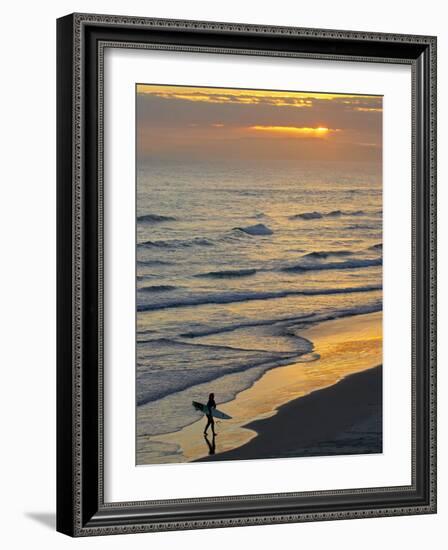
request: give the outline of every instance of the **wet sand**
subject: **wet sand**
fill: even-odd
[[[213,443],[211,436],[206,440],[203,435],[205,417],[176,432],[143,439],[139,456],[141,464],[155,462],[155,455],[159,462],[189,462],[201,459],[220,460],[251,458],[381,452],[381,444],[378,434],[381,424],[381,368],[374,368],[382,364],[382,313],[378,312],[322,322],[306,329],[297,328],[296,333],[314,343],[313,354],[291,364],[268,371],[249,388],[239,393],[234,400],[223,404],[219,403],[219,391],[215,389],[219,409],[232,416],[232,420],[218,422],[216,428],[218,435]],[[365,376],[353,374],[365,372]],[[162,457],[159,448],[165,450]],[[312,408],[302,410],[304,406]]]
[[[303,456],[382,453],[382,366],[355,374],[328,388],[314,392],[280,407],[275,416],[250,423],[246,427],[255,431],[257,436],[241,447],[216,455],[207,457],[200,460],[233,460],[282,457],[299,457]]]

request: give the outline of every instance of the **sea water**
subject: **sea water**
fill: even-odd
[[[269,369],[302,360],[304,369],[314,359],[312,342],[300,337],[300,328],[323,320],[382,309],[382,183],[378,165],[366,163],[269,161],[220,163],[156,161],[139,162],[137,174],[137,359],[136,372],[137,436],[142,438],[175,431],[195,421],[201,415],[190,405],[193,400],[205,402],[212,391],[218,404],[228,401],[255,382]]]

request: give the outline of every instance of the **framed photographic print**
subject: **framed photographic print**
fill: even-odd
[[[436,94],[436,38],[430,37],[83,14],[58,19],[58,531],[76,536],[431,513],[436,512],[436,282],[435,278]]]

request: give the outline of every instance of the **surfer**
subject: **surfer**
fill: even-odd
[[[208,401],[206,406],[208,411],[206,415],[207,419],[207,424],[204,431],[204,435],[207,435],[207,431],[209,427],[211,425],[213,437],[214,436],[216,435],[214,428],[214,421],[213,416],[212,409],[216,409],[216,403],[214,399],[214,393],[210,393]]]

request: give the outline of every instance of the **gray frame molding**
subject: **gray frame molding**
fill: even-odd
[[[436,37],[192,21],[170,20],[87,14],[75,14],[59,20],[58,30],[60,47],[59,72],[58,140],[62,142],[58,151],[58,205],[59,209],[58,238],[61,248],[70,242],[70,254],[59,252],[58,269],[59,320],[65,325],[58,336],[58,477],[58,530],[76,536],[249,525],[432,513],[436,510]],[[103,58],[106,47],[121,48],[141,48],[196,52],[408,64],[412,66],[413,129],[412,160],[413,313],[412,402],[412,482],[411,486],[313,492],[135,502],[105,503],[103,481],[103,300],[103,140]],[[267,49],[222,46],[181,44],[185,32],[195,33],[198,38],[220,36],[264,38],[281,38],[349,43],[366,53],[362,55]],[[420,503],[381,505],[373,498],[379,493],[414,494],[419,489],[416,456],[417,445],[427,444],[426,498]],[[417,441],[417,358],[416,344],[424,336],[427,361],[426,369],[425,441]],[[279,507],[291,497],[301,499],[338,497],[339,507],[334,509],[292,512],[284,505],[280,513],[268,513],[266,501],[275,500]],[[193,518],[180,519],[176,509],[184,505],[227,504],[233,509],[241,501],[241,511],[201,519],[201,511]],[[100,37],[102,30],[127,32],[133,30],[157,32],[157,38],[171,32],[166,42],[141,41],[141,32],[135,40],[123,40],[120,33],[112,40]],[[420,47],[424,53],[417,57],[407,56],[368,55],[369,46],[391,46]],[[422,306],[416,293],[417,283],[425,288],[425,336],[417,334],[417,309]],[[96,333],[93,337],[86,321],[88,297],[96,291]],[[86,407],[97,412],[97,429],[94,435],[86,432]],[[344,506],[345,498],[357,496],[373,499],[369,507],[367,499],[358,509]],[[97,367],[96,383],[87,371],[87,359],[94,347],[93,361]],[[425,185],[427,201],[425,213],[417,214],[421,200],[417,187]],[[419,233],[426,247],[422,276],[419,270]],[[97,245],[94,252],[86,252],[86,244],[96,227]],[[92,109],[97,111],[97,128],[86,128],[88,115]],[[427,114],[422,112],[416,97],[426,89]],[[87,184],[86,173],[95,171],[97,188],[93,191]],[[100,29],[99,35],[88,41],[85,33],[89,28]],[[243,505],[249,501],[260,504],[256,510],[246,513]],[[96,98],[85,101],[89,85],[96,89]],[[86,58],[96,58],[95,75]],[[86,135],[96,135],[95,143],[87,144]],[[90,459],[87,450],[95,447],[98,454]],[[96,269],[90,269],[92,255],[97,257]],[[87,487],[93,480],[95,485],[89,495]],[[70,228],[65,220],[70,210]],[[95,162],[91,161],[93,147],[95,147]],[[90,203],[96,214],[85,208]],[[170,43],[171,36],[176,36],[177,43]],[[70,442],[66,439],[70,426]],[[66,312],[70,300],[70,315]]]

